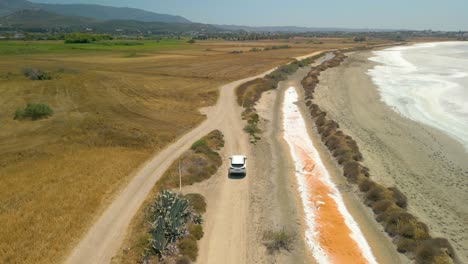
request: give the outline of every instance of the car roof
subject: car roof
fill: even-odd
[[[245,156],[239,155],[234,155],[230,157],[231,159],[231,163],[234,164],[244,164],[245,158]]]

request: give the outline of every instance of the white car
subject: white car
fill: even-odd
[[[230,159],[229,174],[240,174],[245,175],[246,173],[246,162],[247,158],[245,156],[239,155],[234,155],[229,158]]]

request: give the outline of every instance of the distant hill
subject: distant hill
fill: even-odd
[[[64,16],[42,10],[38,9],[26,9],[24,10],[20,10],[6,16],[0,18],[0,23],[4,27],[24,29],[37,28],[42,28],[46,29],[57,28],[84,27],[97,21],[94,20],[94,19],[79,17]]]
[[[0,16],[3,16],[11,13],[17,10],[22,9],[30,8],[34,8],[35,4],[32,3],[25,0],[0,0]]]
[[[39,9],[27,9],[20,10],[6,16],[0,17],[1,28],[5,30],[9,29],[14,30],[40,32],[60,32],[87,31],[96,33],[139,34],[176,33],[205,32],[218,32],[221,30],[211,25],[194,23],[175,23],[153,22],[147,22],[132,20],[112,20],[102,21],[90,18],[73,16],[65,16]]]
[[[147,22],[183,23],[191,23],[191,21],[180,16],[169,15],[165,14],[160,14],[139,9],[131,8],[123,8],[97,5],[83,4],[50,4],[34,3],[24,0],[0,0],[0,17],[22,9],[27,9],[36,8],[62,15],[67,16],[82,17],[86,17],[101,21],[118,19],[125,20],[133,20]]]

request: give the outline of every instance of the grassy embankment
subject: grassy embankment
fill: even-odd
[[[171,244],[165,246],[163,250],[158,251],[151,248],[154,243],[150,243],[151,240],[156,240],[155,236],[151,232],[154,227],[151,220],[152,216],[151,209],[161,190],[179,188],[179,162],[180,162],[182,181],[182,186],[189,185],[208,179],[213,175],[222,164],[222,160],[218,152],[224,145],[223,136],[221,132],[216,130],[194,143],[190,150],[186,151],[180,158],[173,163],[154,187],[151,194],[140,209],[132,221],[132,225],[122,249],[112,262],[121,264],[132,263],[136,263],[142,260],[152,261],[150,263],[169,263],[177,259],[188,259],[194,261],[198,255],[198,249],[197,240],[201,239],[203,235],[203,230],[200,222],[196,220],[188,223],[184,228],[189,232],[180,236]],[[199,194],[188,194],[182,197],[188,199],[196,214],[203,214],[206,210],[206,203],[203,196]]]
[[[119,41],[94,42],[89,44],[66,44],[56,41],[0,41],[0,122],[2,126],[0,133],[0,220],[6,228],[0,230],[0,263],[60,263],[67,253],[112,199],[113,195],[129,180],[134,170],[154,153],[205,119],[197,110],[215,103],[219,85],[257,74],[290,61],[290,57],[302,55],[322,49],[349,47],[358,44],[342,39],[324,39],[321,44],[307,43],[307,39],[290,40],[238,42],[216,41],[199,41],[192,45],[183,40],[140,41],[130,43]],[[14,120],[15,112],[29,103],[48,105],[53,111],[53,115],[33,121],[28,118]],[[255,47],[267,47],[288,45],[292,48],[237,54],[228,53],[240,49],[247,51]],[[32,79],[24,75],[26,69],[35,69],[47,74],[47,78]]]
[[[386,187],[372,180],[368,169],[362,163],[363,157],[355,140],[341,130],[337,122],[327,117],[327,113],[319,108],[320,102],[314,102],[314,91],[319,81],[318,78],[321,72],[329,68],[338,66],[347,57],[341,53],[337,53],[335,58],[323,64],[312,69],[302,82],[305,93],[306,106],[308,106],[312,117],[323,142],[337,162],[343,168],[343,175],[352,183],[356,184],[364,196],[364,202],[375,212],[376,220],[380,223],[396,245],[399,252],[405,253],[410,257],[415,259],[416,263],[425,264],[435,263],[433,264],[452,263],[455,256],[453,249],[447,240],[443,238],[433,238],[429,233],[428,227],[407,211],[407,197],[395,187]]]

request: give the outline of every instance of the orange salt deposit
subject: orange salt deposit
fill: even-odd
[[[303,205],[307,225],[306,238],[313,255],[318,263],[377,263],[368,244],[358,226],[348,211],[337,188],[331,180],[329,175],[308,135],[304,120],[296,104],[298,97],[294,88],[290,87],[286,92],[283,107],[283,115],[284,137],[290,148],[292,156],[296,165],[296,176]]]

